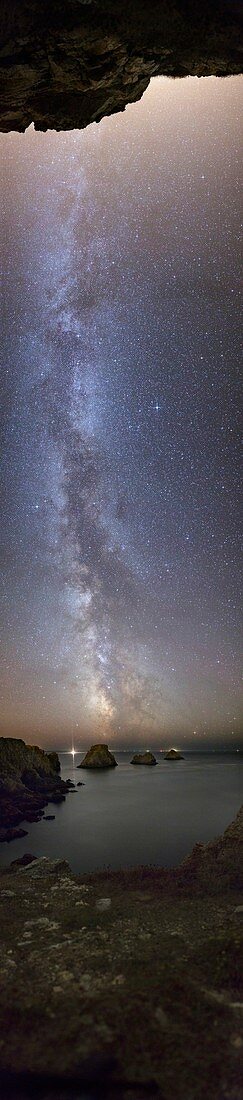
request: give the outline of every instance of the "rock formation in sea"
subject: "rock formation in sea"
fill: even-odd
[[[131,761],[131,764],[136,765],[142,765],[153,766],[157,764],[157,761],[153,753],[148,750],[142,753],[138,753],[134,755]]]
[[[2,1],[0,16],[1,41],[0,58],[0,130],[5,131],[23,131],[34,121],[36,129],[68,130],[85,126],[117,111],[123,111],[128,103],[140,99],[152,76],[163,75],[171,77],[223,75],[239,74],[242,70],[241,3],[228,0],[183,0],[129,0],[128,4],[115,0],[33,0],[29,3],[18,0]]]
[[[79,768],[104,769],[117,766],[117,762],[113,754],[109,750],[107,744],[98,744],[91,747],[87,752],[84,758],[77,767]]]
[[[166,752],[164,758],[164,759],[169,760],[180,760],[184,759],[184,758],[180,751],[176,749],[172,748]]]
[[[36,746],[27,745],[23,740],[11,738],[0,738],[0,841],[8,841],[24,835],[26,831],[20,830],[19,826],[22,821],[38,821],[42,817],[44,808],[48,802],[58,803],[64,800],[67,793],[71,786],[71,782],[62,781],[59,774],[60,766],[58,756],[55,752],[47,753]]]

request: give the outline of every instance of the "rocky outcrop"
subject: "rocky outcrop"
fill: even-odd
[[[60,774],[61,768],[60,761],[58,755],[55,751],[51,752],[47,754],[48,759],[50,762],[52,769],[55,773]]]
[[[91,747],[87,752],[82,762],[77,767],[79,768],[104,769],[117,766],[117,763],[113,754],[109,750],[107,745],[103,744],[98,744]]]
[[[180,760],[184,759],[183,755],[181,754],[179,750],[172,748],[171,749],[167,751],[164,757],[165,760]]]
[[[177,875],[185,885],[186,881],[191,885],[196,885],[208,892],[217,892],[228,888],[238,890],[243,890],[243,805],[235,819],[227,828],[223,835],[205,845],[200,843],[196,844],[192,852],[183,862],[178,870]]]
[[[22,821],[38,821],[42,817],[43,809],[49,802],[58,803],[64,800],[70,784],[62,781],[59,775],[60,766],[58,757],[56,753],[48,754],[36,746],[26,745],[24,741],[11,738],[0,738],[0,841],[7,841],[26,834],[25,830],[19,830],[19,826]]]
[[[161,74],[173,77],[216,75],[223,76],[242,72],[241,17],[241,3],[228,0],[194,0],[170,0],[132,0],[122,5],[119,0],[34,0],[30,3],[2,0],[1,9],[0,92],[0,130],[5,131],[23,131],[34,121],[36,129],[44,130],[52,128],[59,130],[81,128],[114,112],[124,110],[125,106],[141,97],[152,76]]]
[[[27,830],[20,828],[12,827],[8,828],[4,827],[0,829],[0,842],[5,842],[9,843],[10,841],[18,839],[22,839],[24,836],[28,835]]]
[[[24,853],[24,855],[15,860],[11,862],[11,868],[13,871],[18,868],[25,866],[26,866],[38,858],[30,853]]]
[[[131,764],[136,765],[140,765],[153,766],[157,764],[156,758],[155,757],[152,752],[151,753],[148,749],[147,751],[143,753],[139,753],[134,755],[131,761]]]

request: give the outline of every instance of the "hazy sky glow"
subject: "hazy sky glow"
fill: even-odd
[[[210,742],[240,745],[241,709],[239,424],[240,406],[240,147],[242,79],[153,80],[142,101],[84,131],[35,133],[0,135],[2,170],[0,198],[3,209],[3,316],[4,440],[3,463],[3,595],[5,632],[2,719],[2,733],[67,748],[73,736],[77,748],[101,738],[120,745],[186,743],[201,747]]]

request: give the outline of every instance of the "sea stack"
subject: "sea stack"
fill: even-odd
[[[172,748],[166,752],[164,759],[169,760],[180,760],[184,759],[184,758],[180,751],[174,748]]]
[[[153,766],[157,764],[157,762],[153,754],[153,753],[148,750],[143,753],[139,753],[134,755],[131,761],[131,764],[136,765],[140,765]]]
[[[117,762],[113,754],[109,750],[107,744],[98,744],[91,747],[87,752],[82,762],[77,767],[79,768],[104,769],[117,766]]]

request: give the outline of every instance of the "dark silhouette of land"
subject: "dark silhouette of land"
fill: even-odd
[[[33,120],[37,130],[53,129],[58,130],[81,128],[110,114],[124,110],[126,104],[140,99],[151,78],[160,74],[172,77],[219,75],[224,76],[240,73],[242,69],[242,4],[226,0],[178,0],[130,0],[129,4],[114,0],[34,0],[31,4],[24,0],[2,0],[0,17],[1,37],[0,62],[0,131],[25,130]]]

